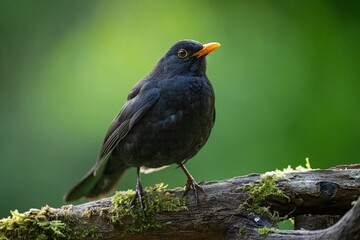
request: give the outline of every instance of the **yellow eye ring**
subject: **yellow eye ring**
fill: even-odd
[[[180,49],[178,52],[178,57],[184,59],[182,58],[186,58],[188,56],[188,52],[184,49]]]

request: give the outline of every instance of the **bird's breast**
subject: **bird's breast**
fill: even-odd
[[[213,126],[214,112],[214,94],[211,86],[207,79],[194,79],[190,80],[184,79],[180,79],[172,83],[172,85],[160,86],[161,94],[158,100],[154,105],[144,116],[129,132],[119,145],[122,155],[126,157],[124,159],[129,165],[138,166],[157,167],[183,161],[190,158],[198,152],[205,143],[209,136]]]

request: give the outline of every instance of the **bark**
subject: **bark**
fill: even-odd
[[[333,214],[343,216],[336,224],[328,228],[320,230],[292,230],[286,231],[276,230],[272,233],[260,235],[256,229],[276,227],[275,219],[267,212],[258,215],[245,207],[253,203],[249,200],[248,191],[243,188],[246,184],[259,182],[262,178],[259,174],[252,174],[219,181],[204,182],[200,183],[207,194],[200,193],[200,203],[196,204],[194,197],[190,191],[186,205],[188,210],[176,212],[162,212],[155,215],[156,222],[164,225],[160,228],[155,228],[138,233],[124,234],[124,227],[119,224],[110,224],[108,210],[112,203],[110,198],[105,198],[100,200],[72,206],[67,205],[57,209],[51,208],[51,212],[56,215],[59,220],[65,219],[68,215],[74,216],[82,222],[81,226],[74,225],[74,232],[78,227],[85,228],[94,226],[102,235],[101,239],[170,239],[316,239],[360,239],[360,201],[356,201],[360,195],[360,165],[351,165],[349,166],[340,166],[325,170],[314,170],[302,172],[285,173],[285,177],[278,179],[277,186],[288,198],[277,195],[270,195],[261,201],[261,205],[268,207],[270,213],[278,212],[280,217],[303,219],[305,216],[314,215],[332,218]],[[181,199],[182,189],[167,190]],[[102,209],[101,213],[95,209]],[[90,210],[91,216],[87,214]],[[249,203],[244,205],[244,201]]]

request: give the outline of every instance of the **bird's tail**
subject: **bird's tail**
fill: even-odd
[[[117,159],[108,158],[102,162],[98,168],[95,166],[87,173],[79,183],[72,188],[69,192],[64,195],[64,201],[68,202],[77,200],[83,197],[90,198],[99,198],[105,195],[111,191],[116,185],[119,179],[123,174],[129,167],[129,166],[122,162]],[[96,176],[94,173],[96,170]]]

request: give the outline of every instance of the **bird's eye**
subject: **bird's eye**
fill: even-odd
[[[179,58],[183,58],[182,59],[187,57],[188,56],[188,52],[184,49],[180,49],[178,52],[178,54]]]

